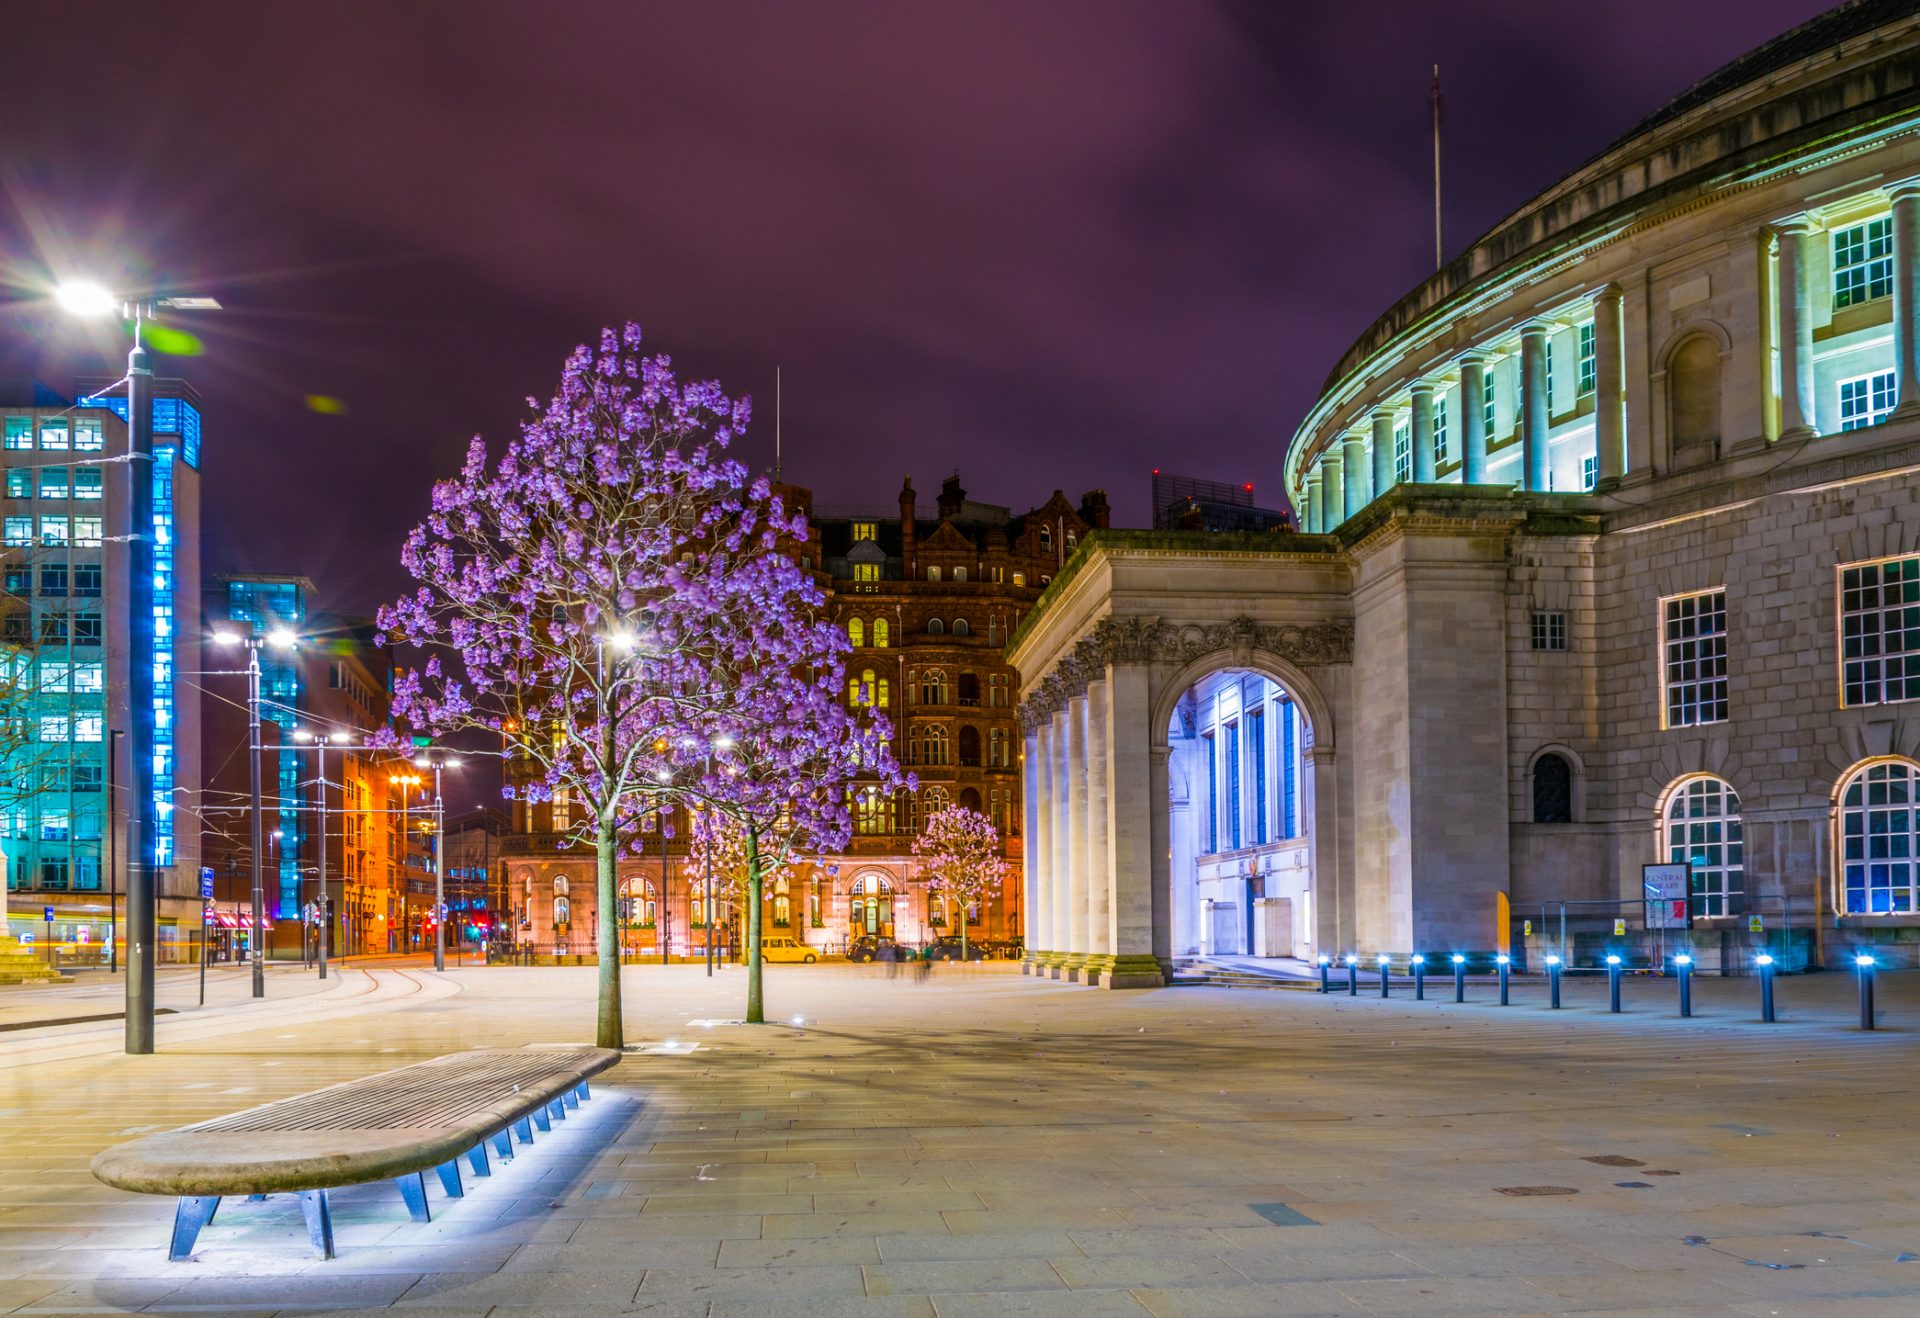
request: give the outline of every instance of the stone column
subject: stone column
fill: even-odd
[[[1088,924],[1086,982],[1098,985],[1110,969],[1113,949],[1112,910],[1112,866],[1110,850],[1111,820],[1109,770],[1110,743],[1108,682],[1103,678],[1090,682],[1086,698],[1087,832],[1088,879],[1087,884],[1087,920]]]
[[[1622,312],[1622,289],[1610,283],[1595,296],[1595,316],[1596,390],[1595,407],[1599,481],[1603,483],[1617,482],[1625,472],[1624,352]]]
[[[1344,519],[1345,487],[1344,459],[1340,447],[1336,445],[1330,447],[1320,460],[1322,496],[1325,508],[1325,518],[1321,527],[1322,531],[1330,531]]]
[[[1487,435],[1484,421],[1487,383],[1485,358],[1477,354],[1468,354],[1462,361],[1462,384],[1459,392],[1461,416],[1460,431],[1462,438],[1462,482],[1469,485],[1484,483],[1486,471]]]
[[[1373,496],[1377,498],[1392,488],[1396,482],[1393,455],[1393,417],[1390,409],[1380,408],[1371,413]]]
[[[1042,725],[1028,728],[1024,739],[1022,808],[1025,813],[1022,874],[1024,956],[1022,960],[1022,973],[1033,973],[1037,953],[1043,950],[1045,889],[1042,869],[1047,859],[1046,814],[1044,806],[1050,794],[1042,776],[1048,768]]]
[[[1812,301],[1807,248],[1813,225],[1805,219],[1795,219],[1779,225],[1779,277],[1782,439],[1801,439],[1813,433],[1815,424]]]
[[[1894,414],[1905,417],[1920,413],[1920,371],[1916,364],[1920,348],[1920,179],[1909,179],[1893,185],[1887,190],[1891,198],[1894,244],[1893,325],[1897,377],[1898,403]]]
[[[1070,697],[1065,718],[1065,807],[1066,859],[1064,867],[1066,911],[1066,935],[1061,949],[1067,953],[1067,978],[1078,980],[1088,948],[1088,893],[1089,869],[1087,815],[1087,699],[1084,693]]]
[[[1106,719],[1108,795],[1108,878],[1111,895],[1111,964],[1101,981],[1109,989],[1160,987],[1171,964],[1156,960],[1156,951],[1170,936],[1168,921],[1168,802],[1164,754],[1152,753],[1149,669],[1143,664],[1114,664],[1108,669]]]
[[[1416,483],[1432,483],[1435,478],[1434,426],[1433,413],[1434,387],[1429,381],[1419,381],[1412,386],[1412,480]]]
[[[1325,530],[1325,507],[1321,474],[1317,464],[1310,472],[1306,480],[1308,506],[1306,520],[1306,530],[1311,533],[1319,533]]]
[[[1548,346],[1546,325],[1535,322],[1522,327],[1521,374],[1522,488],[1531,491],[1546,491],[1550,484],[1550,467],[1547,443],[1550,414],[1546,375]]]
[[[1070,768],[1067,752],[1067,710],[1056,710],[1051,718],[1050,733],[1051,792],[1047,807],[1050,816],[1048,828],[1052,861],[1049,876],[1049,972],[1055,979],[1062,976],[1069,946],[1068,873],[1071,863],[1068,840],[1067,803]]]
[[[1364,437],[1357,432],[1349,432],[1342,439],[1345,479],[1343,516],[1350,518],[1368,503],[1366,458]]]

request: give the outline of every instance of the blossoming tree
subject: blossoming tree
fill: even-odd
[[[1002,858],[1001,838],[995,825],[982,814],[960,805],[950,805],[932,813],[913,845],[914,854],[926,865],[928,891],[958,905],[962,961],[968,957],[966,908],[996,893],[1007,878],[1008,866]]]
[[[816,664],[839,682],[839,652],[807,642],[820,599],[784,549],[805,526],[724,450],[748,423],[749,403],[728,398],[717,383],[680,381],[666,357],[642,353],[640,329],[631,324],[571,353],[556,391],[493,462],[477,437],[457,478],[435,485],[430,516],[407,537],[401,561],[418,586],[378,614],[386,637],[425,651],[425,662],[396,679],[393,707],[398,722],[436,736],[478,730],[501,735],[509,750],[509,790],[540,801],[564,789],[575,806],[576,832],[593,847],[597,868],[599,989],[596,1040],[602,1047],[622,1046],[616,864],[621,837],[641,815],[698,792],[681,747],[751,725],[772,743],[797,740],[819,753],[820,733],[786,726],[816,713],[791,685],[759,676],[762,659],[776,673],[797,663]]]

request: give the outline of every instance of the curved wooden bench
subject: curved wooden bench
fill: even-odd
[[[450,1197],[463,1194],[458,1159],[465,1155],[476,1175],[491,1175],[487,1147],[511,1160],[513,1135],[531,1144],[535,1125],[544,1131],[590,1095],[588,1079],[619,1062],[618,1051],[588,1047],[532,1047],[519,1049],[479,1049],[422,1062],[111,1147],[92,1160],[93,1175],[107,1184],[139,1193],[179,1195],[169,1256],[175,1262],[189,1258],[200,1230],[213,1220],[222,1196],[292,1193],[300,1198],[312,1242],[324,1258],[334,1257],[328,1190],[392,1178],[415,1221],[429,1221],[424,1174],[435,1170]]]

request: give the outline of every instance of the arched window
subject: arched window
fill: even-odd
[[[1886,914],[1916,910],[1916,858],[1920,856],[1920,815],[1916,814],[1916,790],[1920,788],[1920,771],[1907,761],[1890,761],[1869,765],[1850,776],[1841,793],[1841,833],[1845,907],[1847,914]]]
[[[773,924],[777,927],[786,927],[790,925],[791,919],[791,908],[790,897],[783,895],[774,897],[773,908]]]
[[[555,897],[553,908],[553,922],[556,927],[562,927],[570,924],[570,901],[566,896]]]
[[[1671,442],[1677,462],[1708,461],[1717,451],[1720,436],[1721,382],[1721,354],[1719,344],[1709,334],[1696,334],[1679,345],[1669,359],[1667,373]]]
[[[522,870],[521,875],[523,890],[523,907],[531,906],[534,895],[534,873],[530,870]]]
[[[945,705],[948,700],[948,684],[945,670],[936,668],[921,670],[920,681],[920,703],[924,705]]]
[[[875,648],[888,648],[890,643],[890,630],[888,620],[884,618],[876,618],[873,623],[872,634],[872,643]]]
[[[998,615],[990,615],[988,638],[990,645],[998,646],[1000,642],[1000,629]]]
[[[1532,819],[1534,823],[1573,823],[1572,791],[1573,779],[1572,766],[1563,755],[1549,751],[1535,759],[1532,774]]]
[[[957,691],[958,701],[962,706],[975,707],[979,705],[980,689],[978,674],[969,671],[959,674],[957,682]]]
[[[967,569],[963,566],[956,566],[953,571],[953,580],[956,582],[965,582],[969,579]]]
[[[864,624],[860,618],[850,618],[847,623],[847,632],[850,643],[855,649],[864,646]]]
[[[1701,777],[1678,784],[1669,797],[1664,816],[1664,846],[1669,862],[1691,864],[1691,896],[1693,915],[1703,917],[1741,914],[1745,908],[1743,830],[1739,797],[1730,785],[1717,778]]]
[[[1073,551],[1077,546],[1077,532],[1070,530],[1065,534],[1065,546],[1068,552]]]
[[[876,693],[876,704],[883,709],[890,707],[890,684],[888,679],[880,678],[875,689]]]
[[[1008,734],[1005,729],[995,728],[990,731],[989,745],[990,749],[989,760],[989,767],[1001,768],[1010,767]]]
[[[929,565],[927,569],[927,580],[930,582],[939,582],[941,579],[941,568],[936,565]]]
[[[959,797],[959,804],[964,808],[976,813],[980,812],[980,796],[976,789],[970,787],[962,790]]]
[[[970,726],[963,726],[960,730],[958,738],[959,764],[964,767],[980,767],[981,737],[977,728]]]
[[[850,679],[848,703],[852,706],[871,706],[875,704],[879,686],[874,669],[864,669],[858,679]]]
[[[924,817],[929,819],[949,805],[950,798],[945,788],[937,786],[925,788],[922,798]]]
[[[556,897],[564,897],[570,893],[570,884],[568,878],[563,875],[557,875],[553,881],[553,889]]]
[[[951,629],[953,636],[970,636],[970,623],[963,617],[954,619]]]
[[[1052,529],[1050,525],[1042,524],[1039,528],[1039,544],[1042,552],[1051,553],[1053,546],[1053,540]]]
[[[931,635],[939,635],[945,633],[945,624],[943,620],[937,617],[928,619],[926,623],[926,632]]]
[[[949,765],[951,761],[951,741],[949,731],[944,725],[921,725],[917,731],[915,760],[919,765],[940,767]]]

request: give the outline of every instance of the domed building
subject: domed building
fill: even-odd
[[[1505,220],[1383,314],[1341,357],[1285,451],[1283,476],[1303,532],[1265,536],[1100,532],[1089,537],[1012,640],[1026,734],[1029,970],[1115,985],[1159,983],[1183,957],[1562,952],[1587,963],[1611,948],[1644,965],[1690,949],[1705,969],[1741,970],[1764,948],[1792,965],[1832,963],[1862,946],[1899,965],[1920,953],[1920,182],[1920,3],[1867,0],[1838,8],[1746,55],[1686,92]]]

